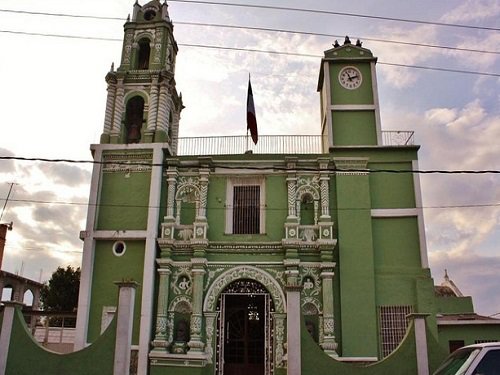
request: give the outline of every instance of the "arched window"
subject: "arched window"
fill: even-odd
[[[312,196],[309,194],[305,194],[301,197],[300,206],[300,224],[303,225],[314,225],[315,223],[314,201]]]
[[[32,291],[28,289],[28,290],[25,291],[23,298],[23,303],[27,306],[32,307],[34,302],[34,296]]]
[[[145,70],[149,68],[150,50],[150,43],[149,39],[145,38],[144,38],[140,40],[138,44],[139,48],[138,59],[138,69],[141,70]]]
[[[144,99],[139,96],[135,96],[127,102],[126,111],[125,125],[126,131],[126,143],[138,143],[141,138],[141,131],[143,122],[144,108]]]

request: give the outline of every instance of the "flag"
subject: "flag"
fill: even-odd
[[[247,135],[249,130],[254,144],[257,144],[258,138],[258,134],[256,118],[255,109],[252,90],[251,86],[250,77],[249,78],[247,98]]]

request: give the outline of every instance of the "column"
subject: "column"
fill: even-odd
[[[161,83],[160,82],[160,87],[158,109],[158,113],[157,126],[158,130],[163,131],[167,136],[168,132],[168,117],[170,110],[169,102],[168,97],[168,89],[169,89],[167,80],[164,77]]]
[[[302,287],[299,283],[299,270],[300,260],[296,259],[287,259],[283,262],[286,269],[287,284],[285,288],[286,292],[287,314],[287,375],[301,375],[301,316],[300,295]]]
[[[203,296],[204,276],[206,272],[205,269],[206,259],[202,258],[194,258],[191,260],[192,264],[192,278],[193,282],[192,301],[192,313],[190,325],[190,340],[188,343],[190,353],[202,353],[205,345],[202,341],[202,320],[203,316],[202,311]]]
[[[334,325],[334,301],[333,280],[335,263],[326,262],[321,264],[321,268],[322,270],[320,276],[322,280],[323,314],[323,331],[324,333],[323,340],[320,344],[324,351],[329,355],[333,357],[339,357],[336,351],[337,347],[337,344],[335,340]]]
[[[167,207],[165,220],[170,221],[175,221],[174,210],[175,197],[177,180],[177,170],[176,166],[170,166],[167,171],[167,186],[168,184],[167,193]]]
[[[123,100],[124,102],[124,90],[123,79],[119,79],[117,84],[116,95],[114,110],[113,126],[110,133],[111,137],[111,143],[118,143],[120,138],[121,132],[122,118],[124,105]]]
[[[169,294],[170,284],[171,266],[169,262],[165,262],[160,258],[157,262],[161,268],[158,269],[159,279],[158,297],[157,300],[158,304],[157,308],[156,329],[155,337],[153,343],[154,350],[166,350],[170,343],[167,340],[167,329],[168,307]]]
[[[319,158],[318,161],[320,173],[319,183],[320,187],[321,199],[321,209],[320,220],[325,221],[323,220],[330,221],[329,198],[329,182],[330,178],[328,169],[329,159],[323,158]]]
[[[103,131],[101,138],[101,143],[105,143],[109,142],[109,138],[113,123],[112,124],[113,118],[113,112],[116,94],[116,81],[111,77],[108,81],[106,106],[104,122]]]
[[[414,313],[409,315],[409,319],[413,319],[414,323],[415,335],[416,350],[417,364],[417,375],[429,375],[429,365],[427,347],[426,325],[425,318],[430,314],[418,314]]]
[[[130,361],[133,325],[133,319],[136,288],[138,284],[132,281],[133,282],[117,282],[119,293],[117,315],[117,325],[115,349],[113,375],[129,375],[130,371]]]
[[[155,131],[157,126],[158,104],[158,76],[153,77],[150,91],[149,104],[148,116],[147,121],[147,125],[145,133],[145,142],[149,143],[153,141],[153,135]]]
[[[301,375],[301,323],[300,300],[300,295],[302,287],[298,285],[286,285],[287,305],[287,375]]]
[[[215,340],[218,335],[214,334],[217,331],[216,328],[218,312],[204,312],[206,320],[206,342],[205,351],[206,355],[207,363],[210,364],[214,363],[214,354]]]

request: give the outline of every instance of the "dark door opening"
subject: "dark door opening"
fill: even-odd
[[[262,284],[254,280],[244,279],[238,279],[229,284],[220,295],[217,306],[219,312],[218,323],[217,361],[216,370],[216,375],[270,375],[274,373],[273,360],[273,319],[274,305],[270,294]]]
[[[265,295],[225,295],[224,354],[224,375],[264,375],[265,363]]]

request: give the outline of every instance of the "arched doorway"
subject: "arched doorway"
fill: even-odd
[[[273,333],[272,314],[274,310],[274,305],[270,293],[261,283],[250,279],[239,279],[230,283],[220,294],[217,305],[218,314],[217,375],[264,375],[271,374],[273,369],[272,363]]]

